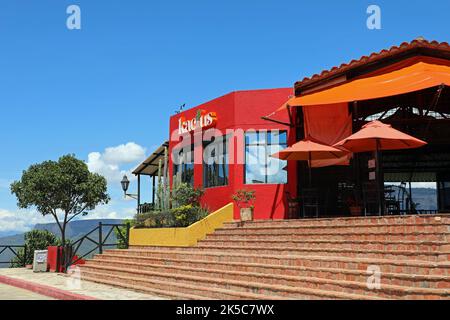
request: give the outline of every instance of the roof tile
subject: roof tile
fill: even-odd
[[[386,57],[392,55],[405,51],[416,48],[429,48],[433,49],[446,50],[450,52],[450,47],[449,43],[445,42],[439,42],[435,40],[431,41],[422,38],[418,38],[410,42],[404,42],[397,46],[393,46],[388,49],[384,49],[379,52],[372,52],[369,56],[365,55],[359,59],[353,60],[349,63],[342,63],[339,67],[335,66],[328,70],[324,70],[319,74],[315,74],[310,77],[306,77],[302,80],[297,82],[295,86],[304,85],[309,83],[335,74],[342,73],[348,70],[370,62],[378,60]]]

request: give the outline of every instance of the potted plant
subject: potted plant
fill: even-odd
[[[236,192],[232,197],[232,198],[236,203],[240,210],[240,217],[241,221],[253,221],[254,202],[256,198],[255,195],[255,191],[253,190],[249,190],[241,189]]]
[[[351,216],[361,216],[362,212],[362,208],[358,201],[353,197],[348,197],[346,201],[350,211]]]

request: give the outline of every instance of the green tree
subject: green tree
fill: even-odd
[[[26,257],[23,249],[18,250],[17,257],[14,257],[11,261],[12,267],[23,267],[23,261],[25,261],[25,264],[33,264],[34,252],[36,250],[46,250],[48,246],[57,246],[61,244],[61,240],[52,233],[46,230],[31,230],[33,231],[26,232],[24,236],[26,248]]]
[[[20,180],[16,181],[11,184],[11,193],[16,195],[19,208],[26,208],[35,207],[39,213],[45,216],[49,215],[53,216],[61,232],[61,244],[65,246],[66,242],[65,232],[67,224],[76,217],[80,215],[87,215],[89,211],[94,209],[98,204],[107,204],[110,199],[107,193],[107,183],[105,178],[95,173],[91,173],[85,163],[77,158],[73,155],[66,155],[61,157],[58,161],[45,161],[39,164],[34,164],[24,171]]]

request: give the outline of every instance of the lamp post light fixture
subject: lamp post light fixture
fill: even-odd
[[[128,194],[127,192],[130,182],[127,176],[125,175],[124,175],[122,180],[121,181],[121,185],[124,192],[124,195],[125,197],[128,196],[132,198],[137,200],[138,199],[138,195],[136,194]]]

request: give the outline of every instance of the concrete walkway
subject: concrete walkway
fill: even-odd
[[[165,299],[156,296],[132,291],[78,279],[76,273],[71,277],[67,277],[54,273],[34,273],[32,270],[19,268],[12,269],[0,269],[0,277],[2,276],[27,282],[32,286],[44,286],[54,288],[61,292],[66,292],[70,294],[79,295],[89,298],[104,300],[158,300]],[[35,299],[49,299],[49,298],[26,290],[13,287],[16,296],[25,295],[28,293],[30,297],[34,295]],[[4,290],[12,290],[10,285],[0,284],[0,299],[8,295]]]
[[[23,289],[3,284],[0,283],[0,300],[53,300],[52,298],[42,295]]]

